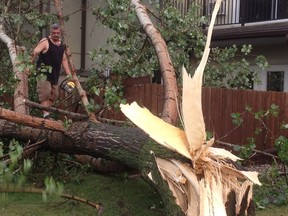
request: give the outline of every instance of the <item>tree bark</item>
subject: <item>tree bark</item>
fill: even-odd
[[[92,121],[78,122],[73,123],[67,130],[55,127],[51,128],[50,124],[46,124],[43,121],[37,122],[38,118],[20,114],[14,115],[10,114],[17,123],[11,121],[3,120],[4,116],[7,120],[7,110],[3,109],[0,113],[0,137],[14,138],[25,141],[35,142],[45,140],[40,146],[40,149],[69,154],[86,155],[96,158],[102,158],[115,161],[123,165],[140,171],[144,179],[158,192],[162,199],[166,210],[166,215],[177,216],[185,215],[180,208],[175,202],[175,199],[166,182],[159,173],[155,160],[155,156],[168,159],[171,158],[184,162],[188,162],[187,159],[177,153],[171,151],[153,141],[148,135],[138,128],[128,127],[119,127],[102,123],[96,123]],[[227,212],[233,212],[233,202],[230,201],[227,205]],[[251,208],[247,215],[253,215],[255,208]],[[147,177],[151,171],[153,180]],[[44,120],[53,123],[57,123],[54,121]],[[35,121],[39,124],[38,126]]]
[[[178,116],[177,109],[177,100],[178,90],[175,71],[165,42],[158,30],[154,26],[152,22],[147,14],[145,6],[139,3],[139,0],[131,0],[131,4],[135,7],[135,9],[138,19],[144,30],[147,35],[150,39],[156,52],[160,66],[164,87],[164,103],[161,118],[165,121],[171,124],[175,124]]]
[[[28,81],[27,76],[25,72],[18,70],[20,69],[16,66],[21,62],[18,62],[17,58],[18,52],[22,50],[25,48],[16,46],[15,42],[7,35],[4,29],[3,20],[2,16],[1,18],[0,16],[0,40],[4,42],[8,48],[11,61],[13,67],[13,71],[15,76],[18,80],[18,83],[14,91],[14,110],[20,113],[24,114],[28,114],[28,109],[23,102],[25,98],[28,98]]]
[[[95,158],[99,157],[117,162],[128,167],[139,170],[142,174],[145,180],[149,182],[158,192],[167,208],[167,215],[184,215],[180,208],[175,202],[174,198],[166,183],[162,178],[154,161],[154,154],[163,158],[176,158],[180,160],[186,160],[180,155],[164,148],[153,141],[141,130],[137,128],[119,127],[102,123],[96,123],[92,121],[80,122],[73,123],[67,131],[53,128],[46,124],[36,126],[33,119],[27,120],[29,116],[16,114],[12,118],[19,123],[4,120],[0,120],[0,137],[14,138],[25,141],[36,142],[39,140],[45,140],[40,147],[41,149],[69,154],[85,155],[89,155]],[[0,119],[7,116],[6,109],[0,113]],[[147,176],[148,172],[153,172],[153,182]],[[20,121],[27,126],[19,126]],[[32,127],[26,125],[32,125]],[[26,121],[21,120],[26,119]]]

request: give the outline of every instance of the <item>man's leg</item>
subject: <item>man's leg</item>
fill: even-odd
[[[44,106],[49,107],[51,106],[51,104],[50,100],[52,87],[51,88],[51,83],[47,81],[38,81],[37,84],[37,91],[40,103]],[[43,117],[46,118],[48,117],[50,113],[49,112],[44,110],[43,113]]]
[[[50,106],[51,106],[56,102],[59,97],[59,86],[57,85],[52,85],[51,89],[51,93],[50,102],[51,103]]]
[[[45,106],[46,107],[50,107],[51,105],[49,104],[51,104],[49,100],[47,101],[41,101],[41,105]],[[44,110],[43,111],[43,117],[46,118],[51,114],[47,111],[45,110]]]

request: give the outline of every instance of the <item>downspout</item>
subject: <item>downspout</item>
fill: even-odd
[[[82,71],[85,70],[85,66],[86,50],[86,19],[87,11],[86,13],[87,7],[87,0],[82,0],[82,3],[81,8],[82,6],[81,15],[81,54],[80,67]]]

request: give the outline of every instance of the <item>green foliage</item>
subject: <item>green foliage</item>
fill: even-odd
[[[262,68],[260,69],[265,69],[269,67],[269,63],[267,61],[266,57],[262,55],[258,55],[260,56],[257,56],[255,61],[258,67]]]
[[[271,131],[265,124],[265,120],[269,118],[277,117],[279,113],[279,106],[275,105],[276,104],[271,104],[269,108],[266,110],[253,111],[251,107],[247,105],[246,105],[245,109],[246,110],[241,113],[237,112],[237,113],[231,113],[232,123],[235,124],[237,128],[238,127],[242,126],[244,122],[244,116],[247,115],[252,115],[256,121],[253,123],[254,127],[254,132],[255,136],[253,137],[248,137],[247,139],[248,143],[246,145],[242,145],[242,146],[237,145],[232,149],[237,152],[238,152],[239,157],[243,159],[242,164],[244,164],[248,162],[253,154],[253,151],[256,147],[256,143],[257,137],[258,135],[262,135],[266,133],[271,133]],[[285,152],[288,148],[284,143],[286,143],[286,137],[282,136],[281,136],[276,140],[275,145],[275,147],[279,149],[279,153],[283,153],[285,156]],[[280,125],[280,129],[285,129],[287,124],[283,123]],[[272,136],[271,139],[276,139],[276,138]],[[275,134],[271,134],[269,135],[273,135]]]
[[[98,74],[92,73],[91,79],[96,81],[95,76],[99,78],[99,74],[109,66],[113,75],[117,80],[110,79],[110,85],[106,93],[105,105],[115,105],[115,102],[121,102],[121,89],[115,90],[122,82],[126,77],[134,77],[148,75],[152,75],[159,73],[160,67],[153,45],[150,40],[140,26],[135,13],[135,9],[131,7],[129,0],[120,1],[116,0],[112,0],[94,9],[94,13],[97,18],[97,22],[112,30],[111,35],[107,40],[107,46],[94,49],[89,52],[91,58],[97,66],[97,70]],[[203,33],[201,26],[208,24],[206,17],[202,17],[197,14],[202,7],[194,3],[190,7],[187,13],[184,17],[178,9],[174,8],[169,1],[165,2],[160,8],[158,4],[153,4],[154,8],[149,7],[148,13],[154,25],[159,32],[166,43],[173,65],[176,70],[176,76],[181,79],[180,69],[184,64],[188,72],[193,73],[198,62],[200,61],[206,41],[206,37]],[[207,86],[233,88],[252,88],[252,83],[257,83],[259,80],[256,73],[250,71],[250,63],[244,58],[252,55],[252,45],[244,45],[239,49],[235,44],[231,47],[221,48],[213,48],[206,69],[204,79],[204,85]],[[268,63],[264,56],[257,56],[255,59],[256,64],[262,68],[267,67]],[[104,87],[95,85],[94,86],[91,93],[98,95]]]
[[[28,47],[33,47],[37,42],[42,35],[42,29],[49,25],[57,20],[57,17],[55,15],[41,11],[40,7],[32,1],[27,0],[23,0],[19,5],[19,1],[11,1],[7,6],[5,1],[0,2],[1,15],[4,19],[4,25],[6,33],[14,40],[17,45]],[[35,30],[31,32],[31,26]],[[26,27],[29,26],[29,28]]]
[[[260,181],[262,184],[262,186],[255,186],[254,195],[254,200],[256,204],[256,207],[263,209],[270,205],[286,205],[288,201],[288,191],[287,176],[283,175],[279,165],[275,164],[271,166],[264,172],[259,176]]]
[[[242,114],[240,113],[232,113],[231,115],[232,119],[232,123],[236,125],[241,125],[243,122]]]
[[[276,148],[279,159],[287,165],[288,163],[288,138],[282,135],[277,138],[279,139],[276,139],[275,144],[275,148]]]
[[[126,104],[126,100],[124,99],[123,98],[123,86],[117,85],[116,86],[114,85],[111,86],[107,85],[104,90],[104,100],[105,104],[110,104],[111,107],[113,104],[113,108],[119,109],[119,104],[122,103]]]
[[[68,129],[72,123],[73,122],[70,118],[69,120],[65,115],[65,118],[63,122],[63,125],[65,129]]]
[[[260,81],[256,72],[251,71],[249,62],[244,58],[251,54],[252,50],[252,45],[243,45],[240,51],[237,49],[239,49],[235,44],[231,47],[221,48],[212,48],[209,62],[206,67],[204,81],[205,86],[209,86],[229,88],[246,89],[251,89],[253,83],[259,83]],[[261,68],[268,67],[268,62],[264,56],[258,56],[255,59],[255,63],[260,67],[261,64]]]
[[[247,138],[248,144],[239,146],[239,145],[234,146],[233,149],[233,150],[237,152],[237,155],[244,161],[239,161],[240,164],[245,165],[250,159],[254,152],[252,151],[256,148],[255,139],[256,138]]]
[[[272,137],[270,138],[275,139],[275,147],[277,151],[277,155],[280,162],[284,164],[283,169],[280,169],[280,167],[276,162],[267,170],[261,174],[259,179],[263,186],[255,186],[254,193],[254,200],[258,209],[264,209],[271,205],[286,205],[288,201],[288,180],[285,166],[287,166],[288,162],[288,141],[287,137],[283,135],[279,135],[278,138]],[[247,114],[253,115],[255,120],[255,132],[254,130],[255,137],[247,138],[248,144],[240,146],[238,145],[233,148],[234,151],[238,152],[238,156],[244,160],[240,163],[243,165],[247,165],[251,157],[255,153],[253,151],[256,147],[256,143],[257,135],[265,133],[270,133],[270,129],[265,125],[265,119],[272,118],[278,116],[279,112],[279,108],[276,104],[271,104],[267,110],[253,111],[250,106],[246,106],[243,113],[231,113],[232,122],[238,126],[240,126],[244,123],[243,116]],[[287,129],[287,123],[283,122],[279,127],[279,134],[283,130]]]
[[[26,180],[26,176],[31,170],[32,165],[32,161],[28,159],[26,159],[22,160],[22,156],[23,150],[22,145],[17,141],[13,139],[8,143],[0,142],[0,153],[1,157],[8,158],[10,159],[8,160],[2,160],[0,163],[0,182],[6,184],[10,183],[14,184],[18,186],[22,186],[25,184]]]
[[[46,177],[44,182],[45,184],[46,189],[45,190],[42,195],[44,201],[47,201],[47,195],[61,195],[64,189],[64,185],[61,183],[54,180],[53,177]]]

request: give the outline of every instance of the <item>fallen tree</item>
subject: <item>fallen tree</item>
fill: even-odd
[[[148,135],[138,128],[133,128],[119,127],[107,124],[100,123],[96,123],[89,121],[73,123],[67,131],[55,130],[46,128],[45,125],[49,120],[42,120],[43,125],[37,128],[29,126],[29,122],[26,122],[26,126],[19,127],[19,124],[10,121],[0,120],[0,136],[33,142],[40,140],[46,140],[37,148],[49,151],[67,153],[65,154],[89,155],[97,158],[99,157],[114,161],[132,168],[139,170],[144,178],[158,191],[165,205],[167,215],[186,215],[175,202],[175,198],[170,191],[166,182],[161,176],[158,170],[155,160],[155,155],[158,157],[178,160],[184,162],[189,162],[186,158],[155,143]],[[247,203],[247,197],[244,196],[241,212],[246,212],[247,215],[254,215],[254,209],[253,202]],[[233,192],[230,196],[235,198],[230,198],[226,204],[227,208],[227,212],[234,212],[227,215],[235,215],[235,208],[236,198]],[[153,182],[147,177],[150,172],[153,173]],[[21,121],[21,117],[15,119]],[[0,117],[3,118],[2,116],[0,111]],[[150,153],[152,150],[153,154]]]
[[[45,125],[50,120],[42,120],[42,129],[40,125],[38,128],[26,126],[19,127],[19,124],[1,119],[0,124],[0,136],[33,142],[44,139],[46,141],[40,145],[40,149],[56,152],[60,152],[68,154],[87,155],[98,158],[99,157],[118,162],[132,168],[139,170],[148,181],[147,174],[154,165],[154,156],[149,153],[151,149],[156,154],[160,154],[164,157],[175,158],[182,158],[178,154],[168,151],[162,147],[154,144],[156,143],[150,139],[148,135],[144,133],[138,128],[132,128],[118,127],[111,125],[100,123],[95,123],[90,121],[74,123],[71,126],[67,131],[55,130],[46,128]],[[176,204],[175,204],[173,196],[163,192],[159,192],[162,194],[163,201],[167,200],[167,215],[182,215],[182,212]],[[22,115],[19,118],[15,117],[14,120],[16,121],[26,117],[31,117]],[[29,121],[25,123],[29,126]],[[161,189],[157,187],[158,192]],[[3,117],[0,113],[0,117],[3,118]]]
[[[205,128],[201,109],[201,90],[203,72],[209,53],[209,46],[212,28],[208,32],[208,44],[205,49],[203,60],[195,74],[194,82],[190,80],[184,71],[185,83],[195,88],[192,94],[185,90],[182,97],[192,96],[196,103],[189,104],[188,100],[183,99],[183,107],[185,107],[184,120],[185,131],[190,130],[196,133],[184,133],[173,127],[177,132],[173,138],[170,128],[166,122],[167,132],[155,124],[154,135],[158,132],[164,136],[166,132],[168,140],[160,141],[148,132],[150,136],[137,128],[119,127],[94,121],[74,122],[66,129],[61,122],[42,119],[0,108],[0,118],[6,120],[0,120],[0,137],[14,138],[25,141],[35,142],[42,141],[36,148],[51,151],[77,155],[88,155],[96,158],[100,157],[105,159],[112,160],[129,167],[139,170],[144,178],[158,191],[165,205],[167,215],[219,215],[219,212],[228,215],[254,215],[254,208],[252,198],[252,182],[257,182],[257,177],[250,179],[248,174],[236,169],[232,162],[238,158],[223,150],[217,150],[210,148],[213,143],[213,139],[206,142]],[[148,34],[155,47],[160,63],[163,77],[169,78],[164,86],[173,88],[166,88],[164,110],[162,118],[167,122],[171,123],[175,122],[177,88],[175,76],[164,41],[153,27],[145,12],[145,7],[137,1],[132,1],[144,30],[149,32]],[[221,0],[217,0],[216,9],[213,15],[215,19]],[[179,134],[181,142],[179,148],[173,147],[174,144],[178,146]],[[128,116],[132,119],[139,114],[133,113]],[[195,170],[195,176],[186,173]],[[136,120],[135,124],[142,128]],[[195,187],[199,180],[200,186]],[[158,145],[154,140],[163,145]],[[188,114],[191,110],[192,115]],[[141,19],[143,14],[145,18]],[[173,167],[170,162],[174,163]]]

